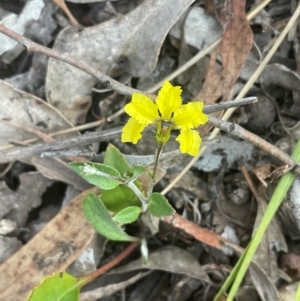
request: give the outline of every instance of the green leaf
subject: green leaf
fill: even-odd
[[[115,168],[102,164],[89,162],[85,163],[81,162],[74,163],[69,163],[69,167],[78,174],[84,179],[88,182],[103,189],[107,190],[112,189],[116,187],[123,181],[119,172]]]
[[[122,176],[123,177],[130,168],[130,167],[127,161],[124,156],[114,145],[111,144],[107,147],[104,159],[104,164],[105,164],[116,169]]]
[[[120,226],[115,223],[103,203],[96,195],[91,193],[84,200],[83,204],[83,208],[85,215],[88,220],[99,233],[112,240],[121,241],[135,241],[139,239],[130,236],[122,230]]]
[[[173,214],[174,212],[174,210],[167,200],[162,194],[158,193],[154,192],[156,193],[152,193],[150,197],[149,207],[148,208],[150,213],[155,216],[158,217],[169,216]]]
[[[138,165],[132,165],[130,170],[131,174],[131,180],[134,180],[140,176],[146,169],[144,166]]]
[[[141,212],[141,208],[136,206],[130,206],[118,212],[113,218],[114,221],[118,223],[123,224],[131,223],[137,220]]]
[[[43,279],[41,283],[36,287],[34,289],[30,294],[27,301],[51,301],[55,300],[58,301],[79,301],[79,295],[81,284],[80,279],[76,278],[65,272],[59,272],[61,273],[56,273]]]
[[[101,199],[105,205],[107,209],[111,211],[116,213],[130,206],[140,206],[141,204],[138,198],[132,190],[125,185],[124,184],[120,184],[119,186],[111,190],[103,190],[101,194]]]

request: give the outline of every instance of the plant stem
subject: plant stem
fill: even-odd
[[[153,188],[155,184],[156,180],[156,176],[159,160],[163,151],[164,145],[166,144],[160,143],[157,146],[155,153],[154,163],[153,170],[151,178],[150,189],[149,187],[148,198],[149,198],[153,190]]]
[[[131,181],[127,183],[127,186],[134,192],[141,202],[142,204],[142,212],[146,212],[148,207],[147,200],[147,199],[140,190],[135,184],[133,181]]]

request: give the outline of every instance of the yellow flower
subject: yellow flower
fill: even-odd
[[[133,93],[131,103],[127,104],[124,109],[127,114],[131,117],[123,129],[121,138],[122,142],[131,142],[136,144],[141,137],[144,129],[152,123],[156,125],[156,139],[159,144],[164,144],[169,140],[171,130],[175,129],[179,129],[180,133],[176,140],[179,142],[181,152],[196,156],[199,152],[202,139],[197,131],[193,129],[206,123],[209,119],[207,115],[202,112],[203,108],[203,102],[191,102],[182,106],[181,89],[179,86],[172,86],[170,82],[166,81],[160,90],[156,99],[155,104],[150,98],[143,94]]]

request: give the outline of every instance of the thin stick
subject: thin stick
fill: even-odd
[[[18,42],[26,47],[28,51],[40,53],[69,64],[75,67],[84,71],[94,77],[98,79],[106,88],[110,88],[122,94],[128,95],[132,95],[132,93],[138,93],[145,94],[151,98],[155,98],[155,96],[129,87],[124,85],[101,72],[78,58],[67,53],[61,53],[55,50],[45,47],[34,42],[20,35],[4,26],[0,23],[0,32],[12,38]]]
[[[4,152],[0,152],[0,163],[5,163],[9,162],[23,158],[39,155],[47,151],[54,151],[90,144],[96,141],[104,141],[108,139],[114,138],[120,135],[122,128],[113,128],[115,129],[100,131],[102,132],[93,132],[84,134],[80,136],[73,137],[62,140],[58,140],[50,143],[43,143],[32,145],[25,147],[17,147],[11,150]]]
[[[228,109],[228,108],[237,107],[244,105],[252,104],[257,102],[257,97],[248,97],[246,98],[238,99],[211,105],[208,105],[203,108],[203,112],[207,114]]]
[[[216,127],[236,136],[250,142],[271,155],[272,156],[277,158],[288,165],[292,169],[299,166],[298,162],[294,160],[287,154],[278,148],[256,135],[246,130],[240,126],[236,124],[219,119],[213,116],[209,116],[209,122]]]
[[[92,281],[96,278],[104,274],[109,270],[118,264],[127,257],[137,248],[139,244],[135,242],[133,243],[132,243],[123,251],[119,255],[109,262],[92,273],[85,277],[87,281],[82,285],[85,285]]]

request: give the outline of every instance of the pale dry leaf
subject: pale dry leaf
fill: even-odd
[[[83,198],[92,191],[99,192],[95,189],[86,191],[78,196],[53,219],[31,240],[18,252],[0,266],[0,275],[6,275],[0,278],[0,301],[15,300],[24,300],[32,289],[45,277],[55,272],[64,271],[82,252],[89,244],[94,235],[95,231],[86,219],[81,207]]]
[[[109,274],[121,273],[139,270],[142,269],[156,270],[160,270],[179,274],[183,274],[190,277],[198,279],[205,282],[210,282],[210,280],[206,273],[205,269],[201,266],[196,258],[186,251],[177,247],[173,246],[168,246],[159,249],[149,254],[148,261],[145,266],[140,258],[125,265],[119,268],[112,270]]]
[[[144,277],[148,275],[149,275],[150,272],[145,272],[143,273],[139,273],[136,275],[124,281],[119,282],[119,283],[107,285],[104,287],[100,287],[91,291],[89,291],[81,293],[80,297],[80,301],[94,301],[104,297],[109,296],[116,292],[129,286],[135,283]]]
[[[50,105],[41,99],[30,94],[14,88],[12,85],[0,80],[1,103],[0,116],[0,144],[3,145],[7,144],[12,140],[16,142],[33,138],[36,138],[36,135],[25,129],[32,130],[36,130],[45,133],[49,133],[72,127],[72,124]]]
[[[188,6],[194,1],[190,0],[177,0],[176,3],[165,0],[152,0],[144,2],[131,12],[124,16],[120,16],[116,18],[79,32],[75,28],[70,27],[62,31],[57,38],[54,48],[61,52],[67,52],[81,59],[99,70],[112,76],[114,75],[114,70],[118,69],[122,73],[126,73],[134,77],[144,77],[150,74],[154,69],[157,62],[159,52],[162,44],[169,30]],[[50,59],[49,62],[46,83],[46,88],[47,100],[57,108],[73,123],[81,123],[85,121],[86,114],[91,104],[91,99],[92,89],[98,81],[95,78],[76,68],[56,60]]]

